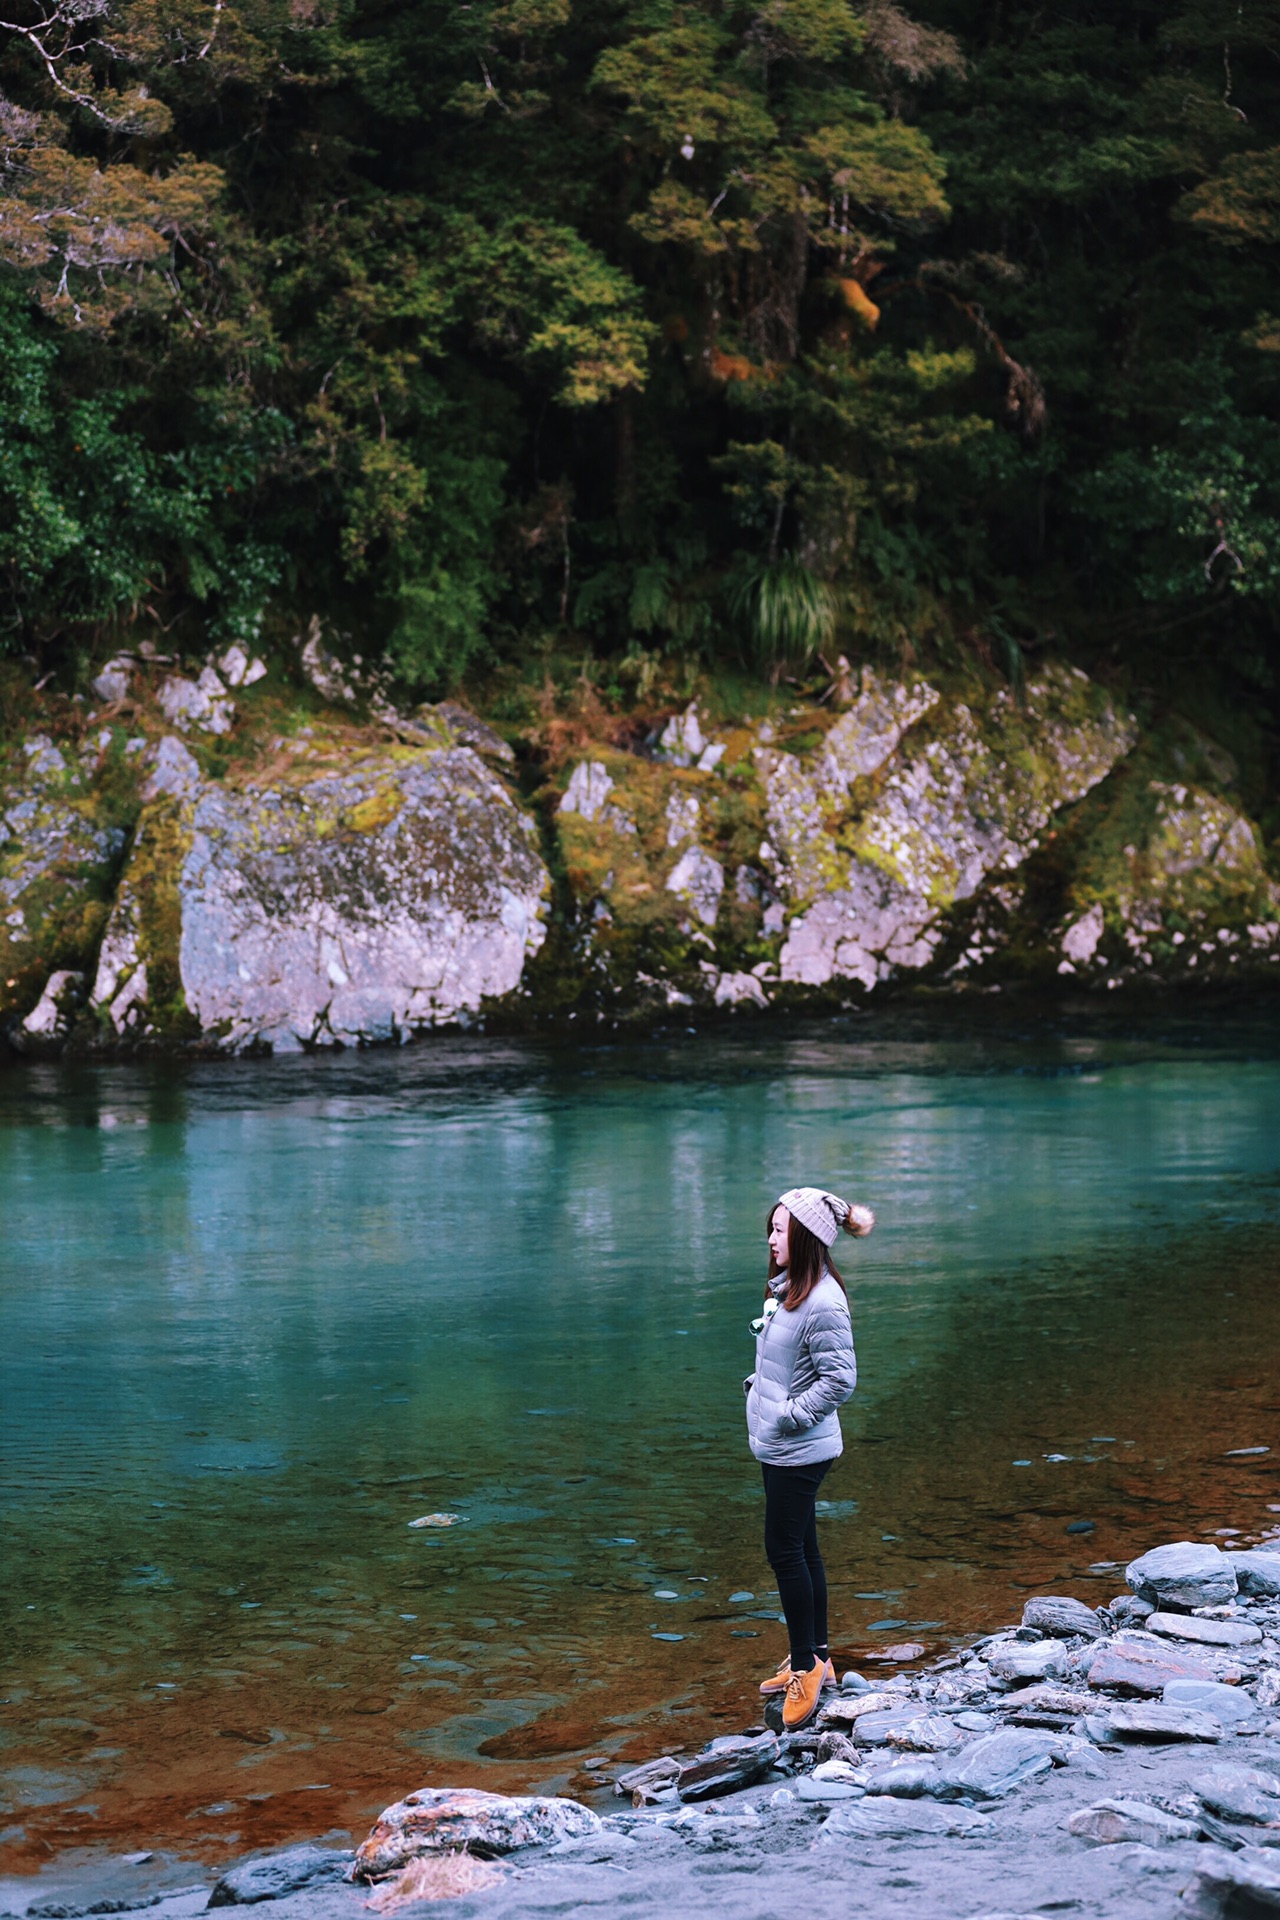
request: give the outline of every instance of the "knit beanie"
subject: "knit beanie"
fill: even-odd
[[[786,1207],[789,1213],[829,1248],[834,1244],[841,1229],[856,1237],[870,1234],[875,1222],[874,1212],[866,1206],[852,1205],[840,1197],[813,1187],[803,1187],[786,1191],[775,1204]]]

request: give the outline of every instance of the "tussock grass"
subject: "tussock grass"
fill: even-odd
[[[498,1868],[463,1851],[448,1851],[424,1855],[414,1860],[393,1878],[383,1883],[365,1905],[379,1913],[392,1913],[413,1902],[447,1900],[490,1887],[503,1877]]]

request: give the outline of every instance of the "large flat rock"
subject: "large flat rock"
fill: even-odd
[[[1112,1735],[1145,1740],[1215,1742],[1223,1739],[1224,1727],[1217,1718],[1203,1709],[1149,1700],[1114,1703],[1107,1709],[1106,1718]]]
[[[1126,1568],[1126,1581],[1131,1591],[1161,1609],[1185,1610],[1222,1604],[1234,1598],[1238,1589],[1236,1574],[1231,1559],[1214,1546],[1187,1541],[1160,1546],[1139,1557]]]
[[[1151,1847],[1177,1841],[1196,1840],[1200,1831],[1194,1822],[1176,1817],[1144,1802],[1108,1798],[1071,1814],[1067,1827],[1072,1835],[1100,1845],[1131,1843]]]
[[[1204,1618],[1186,1614],[1169,1614],[1156,1611],[1145,1620],[1145,1630],[1174,1640],[1221,1648],[1235,1648],[1259,1643],[1263,1637],[1261,1629],[1251,1621]]]
[[[1280,1862],[1250,1847],[1235,1853],[1224,1848],[1200,1848],[1195,1873],[1183,1892],[1178,1920],[1228,1920],[1228,1916],[1251,1916],[1263,1912],[1280,1910]]]
[[[1208,1666],[1166,1642],[1146,1642],[1134,1636],[1116,1639],[1099,1647],[1088,1669],[1088,1686],[1094,1690],[1109,1690],[1129,1694],[1159,1696],[1170,1682],[1180,1680],[1213,1681],[1215,1676]]]
[[[936,1791],[940,1797],[950,1799],[969,1797],[980,1800],[999,1798],[1028,1781],[1050,1772],[1060,1741],[1052,1733],[1033,1729],[1005,1729],[976,1739],[957,1755],[944,1759],[939,1768],[940,1783]]]
[[[819,1834],[819,1841],[832,1842],[853,1838],[909,1839],[926,1836],[979,1837],[991,1829],[991,1818],[973,1809],[924,1801],[880,1798],[839,1805],[828,1817]]]
[[[209,1908],[215,1908],[275,1901],[307,1888],[342,1881],[353,1858],[352,1850],[327,1848],[311,1844],[301,1844],[277,1852],[240,1862],[225,1872],[214,1887],[209,1898]]]

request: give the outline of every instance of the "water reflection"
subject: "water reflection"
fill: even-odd
[[[5,1225],[3,1408],[8,1765],[17,1852],[109,1832],[212,1849],[358,1822],[390,1793],[431,1778],[571,1782],[585,1752],[635,1752],[741,1720],[780,1645],[738,1392],[760,1283],[763,1210],[780,1187],[813,1177],[878,1206],[881,1230],[850,1258],[861,1378],[825,1520],[837,1639],[848,1653],[888,1634],[940,1639],[1014,1615],[1025,1589],[1051,1585],[1105,1599],[1130,1551],[1173,1533],[1268,1527],[1280,1498],[1270,1454],[1226,1459],[1232,1448],[1279,1443],[1267,1359],[1280,1329],[1275,1276],[1280,1070],[1258,1034],[948,1033],[878,1026],[560,1056],[530,1047],[456,1040],[408,1054],[193,1068],[22,1073],[0,1083],[0,1209]],[[442,1510],[461,1516],[450,1528],[410,1530],[411,1519]]]

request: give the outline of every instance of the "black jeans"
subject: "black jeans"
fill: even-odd
[[[765,1490],[765,1552],[776,1578],[790,1641],[790,1658],[793,1671],[807,1671],[813,1664],[816,1646],[827,1646],[827,1588],[825,1571],[817,1540],[815,1505],[818,1490],[833,1461],[825,1460],[810,1464],[790,1466],[761,1463]]]

